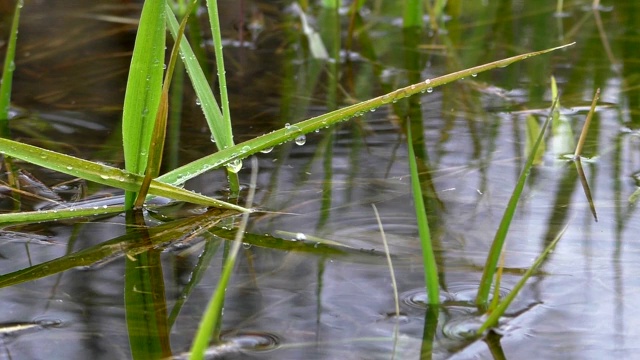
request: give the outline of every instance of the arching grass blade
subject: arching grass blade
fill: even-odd
[[[371,110],[413,95],[426,92],[428,90],[471,75],[501,67],[505,67],[513,63],[535,56],[544,54],[573,45],[574,43],[516,56],[470,68],[408,86],[391,92],[387,94],[318,116],[275,131],[219,151],[211,155],[206,156],[160,176],[157,180],[176,185],[181,184],[209,170],[217,168],[236,160],[245,158],[262,150],[276,146],[286,141],[290,141],[303,134],[310,133],[321,128],[325,128],[365,113]]]

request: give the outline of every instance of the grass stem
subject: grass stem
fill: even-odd
[[[23,0],[19,0],[16,4],[9,37],[7,47],[1,81],[0,82],[0,121],[4,121],[8,120],[8,116],[11,96],[13,75],[15,68],[15,55],[17,39],[20,11],[23,5]]]
[[[574,159],[580,158],[583,148],[584,144],[586,141],[587,135],[593,115],[595,112],[596,105],[598,100],[600,96],[600,88],[597,89],[592,100],[591,106],[588,114],[585,120],[575,151],[574,155]]]
[[[411,183],[412,192],[423,256],[423,261],[425,276],[425,285],[428,296],[428,301],[430,305],[435,305],[439,304],[439,276],[431,239],[429,226],[421,186],[419,178],[415,152],[413,145],[413,138],[410,125],[407,126],[407,147],[408,147]]]
[[[244,213],[238,227],[233,245],[225,262],[221,276],[205,313],[201,320],[197,334],[192,345],[190,359],[195,360],[199,360],[204,359],[204,354],[215,328],[218,326],[221,320],[221,310],[223,305],[227,287],[242,241],[249,217],[249,213]],[[252,170],[249,190],[246,202],[248,207],[252,206],[254,196],[256,187],[258,169],[257,160],[254,156],[252,159]]]

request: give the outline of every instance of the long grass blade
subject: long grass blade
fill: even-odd
[[[425,285],[430,306],[439,304],[439,280],[438,271],[430,235],[430,231],[423,198],[422,189],[420,182],[419,177],[411,130],[411,126],[407,126],[407,143],[409,158],[411,185],[421,245],[423,256],[423,261],[425,276]]]
[[[0,82],[0,121],[8,120],[8,116],[12,87],[13,75],[15,68],[15,55],[20,14],[21,9],[23,6],[23,0],[18,0],[15,6],[15,8],[7,45],[2,75],[2,79]]]
[[[501,67],[505,67],[513,63],[535,56],[544,54],[573,45],[575,43],[515,56],[470,68],[408,86],[378,97],[336,110],[289,126],[219,151],[211,155],[206,156],[160,176],[157,180],[176,185],[181,184],[205,172],[225,165],[233,161],[245,158],[262,150],[276,146],[286,141],[290,141],[303,134],[307,134],[363,114],[371,110],[413,95],[426,92],[428,90],[468,76]]]
[[[553,250],[568,227],[567,224],[555,238],[545,249],[542,254],[538,257],[529,269],[524,273],[522,277],[509,293],[488,316],[485,321],[476,332],[478,336],[482,335],[486,330],[497,325],[500,317],[505,313],[508,307],[518,294],[521,289],[523,288],[527,281],[539,268],[547,257]]]
[[[19,224],[62,220],[83,217],[89,217],[124,212],[125,210],[124,206],[111,206],[101,207],[96,206],[91,208],[83,208],[79,209],[75,208],[57,209],[33,211],[0,214],[0,225],[3,226]]]
[[[199,64],[195,54],[188,42],[189,41],[181,41],[180,46],[181,56],[199,102],[202,110],[218,149],[223,149],[225,145],[225,141],[228,131],[224,124],[222,113],[210,87],[207,78]],[[165,13],[167,17],[167,27],[175,40],[177,36],[179,27],[178,21],[168,3],[165,7]]]
[[[379,213],[375,204],[371,204],[376,218],[381,235],[382,240],[389,269],[394,299],[396,322],[394,329],[393,346],[391,359],[394,360],[398,341],[398,336],[400,313],[400,308],[398,291],[396,279],[390,252],[388,244],[382,223]]]
[[[228,283],[241,245],[243,236],[249,219],[249,214],[245,212],[238,227],[233,245],[225,262],[221,277],[218,283],[204,315],[200,322],[198,331],[192,345],[190,359],[195,360],[199,360],[204,359],[204,354],[211,338],[212,333],[221,320],[220,316]],[[255,191],[255,185],[257,182],[257,161],[254,157],[252,164],[251,185],[247,198],[247,207],[251,207]]]
[[[216,141],[221,145],[218,147],[223,149],[233,145],[233,140],[231,124],[231,117],[229,107],[229,103],[227,90],[224,60],[222,49],[222,42],[219,19],[218,12],[217,0],[207,0],[207,7],[214,45],[214,52],[216,61],[217,73],[220,91],[220,104],[223,118],[222,126],[224,131]]]
[[[142,176],[117,168],[44,149],[6,139],[0,137],[0,153],[38,165],[46,168],[90,181],[132,192],[138,191],[143,180]],[[153,195],[167,197],[175,200],[188,202],[196,204],[232,209],[239,211],[250,211],[239,206],[231,204],[164,183],[152,179],[149,192]]]
[[[138,208],[142,207],[146,197],[152,179],[159,175],[166,136],[169,101],[169,91],[175,66],[178,56],[180,43],[186,27],[188,18],[198,1],[193,1],[190,6],[180,25],[177,37],[172,50],[169,65],[167,68],[162,88],[162,92],[151,139],[144,179],[136,198],[134,206]]]
[[[164,1],[157,0],[155,1],[145,1],[141,15],[132,58],[124,101],[122,127],[123,131],[123,142],[125,161],[125,167],[130,173],[143,174],[147,164],[148,150],[150,145],[156,114],[161,96],[162,78],[164,63],[165,41],[165,30]],[[129,208],[133,206],[135,198],[135,193],[139,189],[133,189],[126,192],[125,206]]]
[[[505,211],[498,229],[496,232],[491,248],[487,257],[476,300],[477,304],[483,306],[487,303],[489,294],[497,266],[510,225],[514,215],[527,178],[532,167],[536,156],[537,150],[542,142],[545,132],[553,117],[552,113],[558,99],[556,98],[549,114],[542,127],[535,143],[532,148],[525,165],[520,175]]]
[[[581,155],[584,144],[586,140],[587,135],[594,112],[595,114],[595,109],[600,96],[600,88],[598,88],[595,93],[591,104],[590,110],[585,120],[577,146],[574,154],[574,158],[578,159]]]
[[[223,125],[225,132],[221,134],[222,148],[226,148],[234,145],[231,123],[231,118],[227,88],[226,79],[226,72],[224,64],[224,59],[222,45],[221,29],[218,12],[217,0],[207,0],[207,6],[211,31],[213,39],[220,96],[220,102],[223,118]],[[237,195],[240,187],[239,180],[237,173],[241,170],[242,166],[241,160],[236,160],[235,162],[228,165],[227,169],[229,184],[232,194]]]

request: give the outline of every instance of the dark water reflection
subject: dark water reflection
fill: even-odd
[[[568,49],[453,83],[408,102],[400,102],[328,131],[309,134],[303,147],[288,143],[259,158],[258,204],[273,212],[252,216],[249,232],[305,241],[311,245],[323,238],[354,248],[344,256],[246,244],[227,294],[222,331],[228,341],[209,350],[212,357],[231,359],[378,359],[448,358],[498,358],[500,352],[509,359],[574,359],[633,358],[640,327],[635,297],[639,289],[640,251],[634,240],[640,225],[632,196],[638,189],[640,141],[640,53],[640,8],[636,1],[603,2],[595,13],[589,1],[566,1],[563,16],[554,15],[555,2],[488,1],[466,4],[461,17],[448,20],[445,33],[403,34],[391,9],[369,9],[361,21],[371,25],[354,33],[351,62],[340,57],[339,84],[332,83],[331,62],[312,60],[298,22],[282,2],[245,2],[246,21],[264,21],[265,29],[250,46],[226,46],[236,143],[358,99],[362,100],[409,83],[511,55],[577,41]],[[134,27],[127,19],[134,18],[140,6],[126,2],[74,2],[73,12],[63,0],[25,4],[14,94],[17,116],[11,123],[14,138],[107,163],[121,164],[119,112]],[[124,259],[118,255],[109,261],[4,288],[1,293],[0,341],[6,358],[51,358],[130,358],[124,306]],[[550,134],[542,162],[533,169],[509,234],[502,287],[508,292],[545,246],[566,226],[567,230],[554,252],[512,305],[501,329],[500,351],[490,341],[461,339],[457,323],[479,318],[472,302],[490,244],[525,158],[526,118],[530,113],[542,120],[551,103],[550,76],[555,74],[570,135]],[[23,226],[9,230],[34,235],[29,242],[12,233],[3,233],[0,245],[0,273],[5,274],[104,243],[127,233],[123,215],[100,220]],[[425,135],[421,155],[430,193],[427,206],[441,266],[445,305],[435,316],[420,305],[424,281],[421,254],[411,197],[407,154],[397,118],[412,117]],[[222,251],[216,252],[170,328],[171,348],[175,354],[186,352],[221,271]],[[184,299],[195,266],[203,261],[202,248],[220,240],[202,236],[161,253],[167,311]],[[214,151],[192,94],[187,89],[178,146],[168,153],[173,162],[184,163]],[[576,140],[597,86],[603,93],[584,151],[583,167],[594,198],[598,221],[594,220],[573,163],[559,159],[566,145]],[[396,317],[389,274],[371,202],[378,206],[391,251],[400,294],[401,317]],[[224,174],[215,172],[191,181],[187,186],[209,194],[223,194]],[[225,38],[238,39],[238,3],[229,2],[225,8]],[[113,194],[111,190],[80,183],[71,184],[66,197]],[[50,187],[69,178],[24,164],[24,168]],[[151,224],[197,214],[202,208],[150,215]],[[1,332],[16,323],[33,325],[28,332]],[[325,14],[315,8],[311,13],[321,27]],[[23,208],[36,208],[40,199],[23,203]],[[43,18],[52,19],[58,25],[42,27]],[[3,210],[13,210],[13,204],[3,198]],[[114,22],[97,15],[122,16]]]

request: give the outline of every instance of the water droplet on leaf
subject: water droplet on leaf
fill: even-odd
[[[300,146],[304,145],[306,142],[306,137],[305,135],[301,135],[295,138],[295,143]]]

